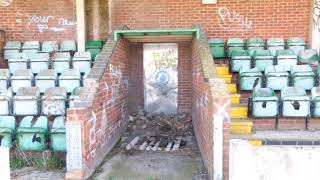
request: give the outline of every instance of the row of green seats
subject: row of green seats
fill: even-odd
[[[216,58],[231,57],[231,54],[233,50],[243,50],[247,49],[248,50],[250,55],[253,56],[254,51],[259,49],[264,50],[266,46],[268,50],[270,50],[272,55],[275,56],[277,50],[282,50],[286,48],[286,45],[288,49],[292,49],[296,55],[298,55],[300,51],[305,49],[306,44],[304,39],[300,37],[292,37],[287,40],[287,44],[286,44],[284,39],[282,38],[269,38],[265,44],[265,41],[261,38],[249,38],[246,42],[241,38],[229,38],[227,42],[227,48],[225,48],[225,44],[224,39],[220,38],[215,38],[209,39],[209,46],[210,46],[213,57]]]
[[[299,64],[318,64],[319,60],[318,52],[313,49],[304,50],[300,51],[299,56],[295,55],[293,50],[289,49],[284,50],[277,50],[275,56],[272,55],[270,50],[256,50],[253,55],[253,57],[249,55],[248,50],[233,50],[231,57],[231,72],[239,72],[240,68],[244,68],[248,69],[252,67],[256,67],[262,71],[264,71],[267,66],[276,65],[282,65],[286,71],[290,71],[292,66]]]
[[[251,112],[253,117],[257,118],[276,117],[280,115],[284,117],[307,117],[311,116],[316,117],[320,117],[320,87],[316,87],[312,88],[311,93],[311,97],[308,96],[303,88],[297,87],[285,87],[281,89],[281,96],[279,99],[276,95],[273,89],[269,88],[255,88],[253,91],[252,101],[251,108]]]
[[[274,90],[280,90],[285,87],[292,85],[293,86],[297,86],[301,87],[306,90],[310,90],[315,87],[317,80],[317,76],[319,80],[320,74],[320,65],[318,68],[318,72],[315,73],[310,65],[296,65],[291,67],[291,71],[288,73],[282,65],[274,65],[270,66],[267,66],[265,70],[264,74],[257,68],[247,69],[242,67],[240,71],[240,75],[239,86],[240,90],[252,90],[257,87],[262,88],[264,83],[266,88],[271,88]]]
[[[47,139],[50,135],[50,146],[51,150],[56,151],[66,151],[66,140],[65,136],[66,132],[65,127],[64,118],[60,116],[55,118],[51,129],[49,134],[48,119],[46,116],[41,116],[37,118],[32,116],[27,116],[23,118],[18,128],[17,125],[16,120],[14,116],[0,116],[0,147],[6,147],[13,148],[13,140],[16,139],[17,148],[24,151],[42,151],[47,149]]]

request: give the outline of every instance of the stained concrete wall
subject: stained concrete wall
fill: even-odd
[[[230,180],[258,180],[298,180],[304,179],[313,180],[319,179],[320,175],[319,166],[320,168],[320,147],[304,146],[257,146],[255,147],[251,145],[245,140],[230,140]]]
[[[108,0],[86,0],[86,19],[87,35],[87,39],[102,40],[106,40],[108,36],[109,32],[109,12],[108,8],[109,8],[108,4]]]

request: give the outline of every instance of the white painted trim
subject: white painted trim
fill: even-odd
[[[222,180],[223,178],[223,126],[224,118],[223,116],[219,114],[215,114],[213,118],[214,118],[213,123],[214,128],[213,129],[213,161],[214,165],[213,163],[214,170],[213,168],[214,175],[213,179],[216,180]]]
[[[86,25],[85,8],[85,1],[83,0],[76,0],[76,6],[77,24],[77,37],[78,51],[85,51],[86,35]]]

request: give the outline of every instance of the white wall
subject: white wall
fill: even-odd
[[[230,180],[320,180],[320,147],[302,146],[258,146],[254,147],[245,140],[230,140]]]
[[[9,155],[9,148],[6,148],[0,147],[0,179],[3,180],[10,180],[10,172]]]

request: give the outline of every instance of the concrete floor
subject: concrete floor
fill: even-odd
[[[29,168],[18,169],[20,170],[15,170],[11,172],[11,179],[14,180],[63,180],[65,176],[65,170],[57,171],[39,171],[33,168],[31,168],[27,167]]]
[[[177,152],[172,153],[164,152],[135,152],[131,154],[126,154],[122,152],[119,152],[107,158],[96,174],[91,178],[100,180],[106,179],[110,179],[115,180],[120,179],[155,180],[161,179],[168,180],[205,180],[207,176],[205,175],[201,157],[194,154],[195,153]]]

